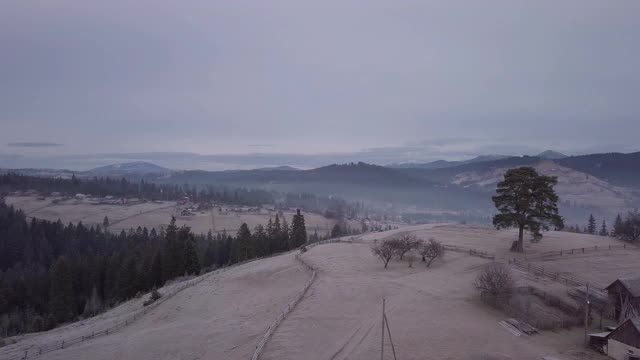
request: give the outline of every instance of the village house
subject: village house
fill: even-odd
[[[607,337],[607,355],[612,358],[618,360],[640,360],[640,318],[635,318],[633,319],[628,319],[610,333]]]
[[[640,308],[640,277],[626,277],[624,278],[620,278],[615,281],[605,288],[607,291],[611,300],[615,305],[615,318],[618,319],[622,310],[622,307],[625,302],[636,309]]]

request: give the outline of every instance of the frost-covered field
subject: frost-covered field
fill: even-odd
[[[387,313],[397,353],[400,359],[468,359],[487,353],[498,359],[538,359],[548,355],[563,359],[598,359],[598,355],[582,350],[582,330],[546,331],[532,337],[516,337],[498,324],[507,316],[480,303],[472,283],[479,270],[491,261],[451,251],[428,269],[418,261],[410,269],[406,262],[392,261],[386,271],[369,250],[373,242],[405,231],[412,232],[424,238],[433,237],[447,244],[479,248],[499,254],[499,260],[506,258],[515,232],[500,232],[487,228],[456,225],[421,225],[379,233],[370,233],[353,239],[352,243],[327,244],[314,247],[301,256],[318,271],[316,280],[298,305],[284,321],[267,344],[261,359],[369,359],[378,357],[380,345],[380,314],[382,297],[387,299]],[[255,261],[211,277],[181,292],[123,330],[47,354],[42,359],[249,359],[264,332],[302,288],[310,276],[294,258],[293,252],[267,259]],[[2,349],[2,356],[18,354],[25,349],[80,334],[108,323],[140,307],[139,300],[134,300],[95,318],[44,333],[18,338],[18,343]],[[558,249],[616,242],[612,239],[565,233],[551,232],[540,243],[528,245],[527,252],[531,254]],[[600,254],[597,262],[605,265],[591,269],[587,265],[579,267],[579,257],[557,261],[558,266],[590,276],[606,271],[611,275],[629,270],[616,262],[639,250],[629,249],[626,256],[615,252]],[[547,279],[539,279],[514,272],[519,283],[537,286],[548,291],[567,291],[564,287]]]
[[[197,233],[205,233],[212,229],[217,232],[225,230],[233,234],[239,228],[241,224],[246,222],[251,230],[258,225],[266,226],[270,217],[275,217],[276,211],[269,212],[264,210],[260,213],[237,212],[233,210],[236,206],[223,206],[220,212],[218,207],[211,211],[197,212],[192,216],[180,216],[182,207],[177,206],[175,202],[147,202],[129,205],[96,205],[87,200],[81,201],[73,199],[54,204],[51,198],[40,200],[32,196],[10,196],[5,199],[7,203],[23,210],[30,216],[54,221],[60,219],[65,223],[81,221],[85,224],[91,225],[102,224],[104,217],[108,217],[111,224],[110,231],[126,230],[140,226],[157,229],[167,226],[172,216],[176,216],[178,225],[188,225]],[[322,215],[311,213],[304,213],[308,232],[312,233],[317,230],[319,235],[325,235],[335,225],[335,220],[326,218]],[[285,210],[284,215],[290,223],[295,212]],[[356,229],[360,227],[359,222],[352,221],[348,224]]]

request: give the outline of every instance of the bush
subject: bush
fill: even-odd
[[[502,263],[494,262],[483,269],[478,275],[474,283],[475,287],[480,290],[481,294],[485,299],[493,301],[496,304],[508,300],[514,288],[515,284],[509,268]]]
[[[145,306],[145,307],[153,303],[158,300],[162,297],[161,293],[159,293],[155,288],[151,293],[149,299],[143,302],[143,306]]]

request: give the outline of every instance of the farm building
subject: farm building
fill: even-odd
[[[608,286],[606,288],[610,298],[615,304],[615,317],[619,318],[623,303],[627,302],[635,308],[640,307],[640,277],[626,277],[624,278],[619,278]]]
[[[629,319],[624,322],[614,330],[607,336],[607,355],[616,360],[640,360],[640,318],[635,318],[633,319]]]

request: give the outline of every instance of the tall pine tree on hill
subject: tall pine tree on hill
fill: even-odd
[[[184,248],[184,262],[185,274],[190,275],[195,275],[199,274],[200,270],[200,265],[198,257],[195,246],[195,241],[191,238],[186,240]]]
[[[599,234],[601,236],[607,236],[609,235],[606,223],[607,222],[603,219],[602,225]]]
[[[613,231],[613,236],[618,238],[622,235],[623,229],[624,224],[622,218],[620,214],[618,214],[614,222]]]
[[[588,220],[587,232],[590,234],[595,235],[596,233],[596,221],[592,213],[590,216]]]
[[[304,216],[301,214],[300,209],[297,209],[296,215],[293,216],[291,232],[290,236],[291,248],[296,248],[307,243],[307,233]]]

